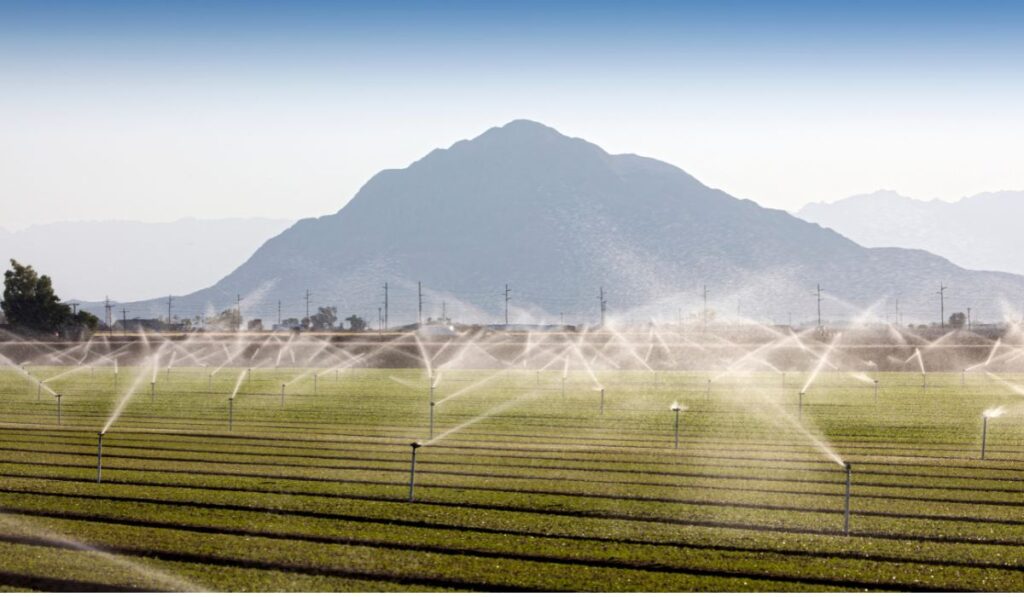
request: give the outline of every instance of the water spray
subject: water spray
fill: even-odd
[[[846,473],[845,502],[844,500],[844,534],[849,535],[850,533],[850,502],[852,478],[852,464],[845,461],[844,466]]]
[[[411,461],[409,485],[409,495],[408,502],[414,502],[414,493],[416,458],[417,449],[422,445],[417,441],[411,442]]]
[[[104,432],[100,431],[97,435],[98,439],[97,446],[97,483],[101,483],[102,479],[102,449]]]
[[[679,427],[680,413],[682,409],[678,402],[674,402],[670,408],[675,413],[674,432],[674,448],[677,449],[679,448]]]

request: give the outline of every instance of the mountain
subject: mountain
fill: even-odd
[[[33,226],[16,232],[0,231],[0,255],[5,269],[11,258],[35,267],[37,271],[50,275],[61,298],[101,300],[106,296],[125,300],[142,299],[157,293],[181,294],[213,284],[228,271],[249,256],[264,242],[289,226],[290,221],[267,219],[184,219],[168,223],[148,223],[129,221],[64,222]]]
[[[826,318],[848,317],[888,297],[898,297],[906,319],[938,320],[937,291],[941,281],[950,288],[946,311],[963,306],[955,300],[969,288],[986,290],[971,306],[993,314],[1004,297],[1024,297],[1024,278],[1010,274],[969,271],[919,249],[866,249],[836,232],[708,187],[674,165],[635,155],[610,155],[597,146],[531,121],[515,121],[444,149],[436,150],[404,169],[378,172],[338,213],[299,221],[261,246],[247,261],[213,286],[174,301],[179,314],[192,315],[233,307],[240,296],[243,316],[276,320],[279,303],[284,317],[305,315],[305,291],[311,291],[310,310],[319,305],[337,305],[342,316],[354,313],[375,322],[385,283],[389,285],[390,325],[409,323],[417,318],[417,281],[423,281],[425,297],[424,316],[440,314],[442,308],[461,321],[499,321],[504,313],[504,284],[510,284],[512,321],[557,321],[564,312],[567,324],[599,320],[599,289],[604,288],[610,317],[643,321],[650,317],[674,320],[699,308],[701,287],[708,284],[712,307],[724,315],[741,314],[764,321],[806,321],[814,317],[817,302],[811,292],[819,282],[827,294],[822,308]],[[129,305],[130,315],[166,314],[166,302],[160,299]]]
[[[893,191],[878,191],[871,194],[859,195],[831,203],[811,203],[795,214],[804,219],[829,227],[868,247],[891,246],[921,249],[941,255],[966,268],[997,270],[1024,274],[1024,239],[1019,230],[1019,223],[1024,217],[1024,191],[1007,191],[977,194],[952,203],[937,200],[923,201],[899,195]]]

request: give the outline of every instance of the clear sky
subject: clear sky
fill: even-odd
[[[182,217],[260,216],[294,218],[335,212],[376,172],[406,165],[430,151],[516,118],[531,118],[614,151],[661,158],[736,196],[787,209],[886,187],[914,197],[954,199],[981,191],[1024,188],[1024,2],[600,2],[217,2],[0,0],[0,227],[11,228],[58,220],[123,218],[165,222]]]

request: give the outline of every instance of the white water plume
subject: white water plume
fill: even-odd
[[[502,412],[519,403],[528,401],[537,397],[539,393],[532,391],[507,401],[473,418],[443,432],[422,444],[423,446],[427,446],[435,444],[450,435]]]
[[[841,335],[838,333],[821,356],[801,390],[801,394],[806,392],[815,380],[823,367],[827,361],[829,355],[837,343]]]
[[[984,418],[997,418],[1002,416],[1006,414],[1007,410],[1005,406],[999,406],[987,409],[983,413]]]

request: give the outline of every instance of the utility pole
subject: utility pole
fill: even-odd
[[[707,306],[708,294],[708,290],[706,285],[704,285],[703,290],[703,312],[702,316],[703,326],[704,331],[706,331],[708,319],[708,310]]]
[[[423,319],[423,302],[422,287],[421,282],[417,282],[418,292],[418,322],[422,327]]]
[[[240,307],[240,293],[236,297],[236,310],[238,325],[238,329],[241,330],[242,317]]]
[[[821,295],[822,289],[819,283],[816,287],[817,305],[817,326],[820,331],[822,329],[821,308],[822,297]]]
[[[899,299],[897,296],[895,303],[895,307],[896,325],[900,326],[902,325],[900,309],[899,304]]]
[[[378,332],[381,333],[383,329],[383,321],[382,308],[378,306]]]
[[[126,308],[122,307],[122,312],[123,335],[125,338],[127,335],[127,313]]]
[[[278,310],[277,308],[278,314],[278,320],[277,322],[279,326],[281,325],[282,321],[282,313],[281,302],[279,299],[278,304]]]
[[[383,318],[383,325],[384,329],[388,329],[388,319],[389,303],[388,288],[388,284],[386,281],[384,284],[384,295]]]
[[[307,287],[305,295],[305,300],[306,310],[305,308],[306,316],[306,320],[308,321],[310,317],[310,313],[309,308],[311,294],[309,289]]]
[[[108,295],[105,298],[105,308],[106,322],[108,330],[108,337],[112,332],[112,308]]]
[[[510,292],[510,288],[508,284],[505,284],[504,296],[505,306],[505,325],[508,326],[509,322],[509,310]]]
[[[77,315],[77,309],[80,304],[81,303],[76,302],[72,302],[68,304],[72,307],[73,311],[73,315]]]
[[[606,301],[603,290],[603,287],[600,287],[599,293],[600,309],[600,324],[602,328],[605,326],[606,304]]]
[[[947,288],[940,281],[940,289],[938,293],[940,297],[940,323],[941,329],[945,329],[944,304],[944,292]]]
[[[967,307],[967,324],[969,332],[972,328],[972,319],[971,314],[972,310],[971,307]]]
[[[447,323],[446,302],[447,301],[442,301],[442,322]]]
[[[168,308],[168,312],[167,319],[168,331],[171,325],[172,317],[172,305],[173,297],[169,295],[167,300]]]

